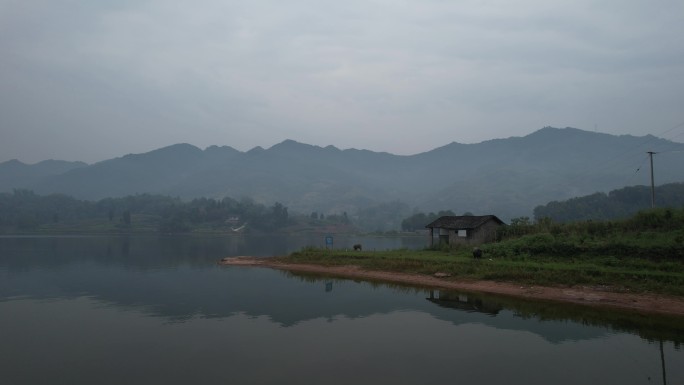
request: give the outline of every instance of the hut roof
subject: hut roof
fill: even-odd
[[[459,229],[475,229],[490,220],[494,220],[500,224],[505,224],[499,218],[493,215],[485,215],[483,216],[442,216],[424,227],[429,228],[436,228]]]

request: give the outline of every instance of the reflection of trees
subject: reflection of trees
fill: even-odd
[[[624,310],[609,308],[604,308],[552,302],[540,302],[528,300],[513,299],[501,297],[499,301],[505,307],[514,311],[516,315],[524,319],[538,319],[542,321],[572,321],[587,326],[608,327],[613,330],[636,334],[652,343],[661,340],[672,341],[678,350],[684,339],[684,330],[681,326],[683,318],[674,316],[635,313]]]
[[[407,293],[427,293],[429,302],[437,305],[441,308],[484,314],[491,316],[492,323],[501,310],[510,310],[515,317],[524,320],[532,319],[542,321],[572,322],[580,325],[607,328],[618,331],[637,335],[651,342],[662,340],[673,342],[676,349],[680,349],[680,345],[684,340],[684,331],[681,327],[682,317],[659,315],[646,315],[609,308],[598,308],[567,303],[537,301],[478,293],[461,293],[452,291],[429,289],[403,284],[363,280],[373,287],[389,287],[396,291]],[[286,272],[283,274],[311,283],[333,278],[343,281],[350,279],[338,276],[312,273]],[[446,316],[450,321],[459,323],[453,319],[454,314],[440,315],[440,319]],[[502,322],[491,326],[507,328]]]

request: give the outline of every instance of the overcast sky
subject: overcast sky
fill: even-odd
[[[31,163],[50,158],[93,162],[183,142],[203,148],[212,145],[228,145],[243,151],[256,146],[269,147],[287,138],[315,145],[415,154],[452,142],[473,143],[495,138],[526,135],[544,126],[571,127],[614,134],[657,135],[684,122],[684,1],[578,0],[471,0],[289,0],[209,0],[183,1],[161,0],[0,0],[0,162],[15,158]],[[684,127],[668,132],[668,139],[684,141]]]

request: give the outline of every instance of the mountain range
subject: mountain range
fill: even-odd
[[[286,140],[267,149],[259,147],[243,152],[227,146],[212,146],[203,150],[188,144],[177,144],[140,154],[132,154],[91,164],[50,160],[31,165],[12,160],[0,164],[0,190],[29,189],[41,194],[60,193],[91,200],[145,193],[162,194],[187,199],[198,198],[248,197],[259,203],[281,202],[293,212],[350,213],[387,202],[402,202],[404,207],[425,211],[450,209],[454,211],[496,215],[505,220],[520,216],[530,216],[536,205],[631,185],[651,183],[647,151],[654,151],[656,184],[684,181],[684,144],[650,136],[611,135],[570,128],[545,127],[526,136],[491,140],[473,144],[451,143],[427,152],[409,156],[353,149],[342,150],[332,146],[322,147]]]

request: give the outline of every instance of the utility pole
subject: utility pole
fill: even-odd
[[[650,151],[646,153],[648,153],[650,158],[650,162],[651,188],[651,207],[655,209],[655,191],[654,182],[653,161],[653,156],[655,152]]]

